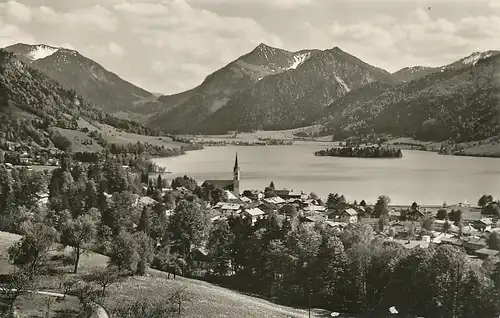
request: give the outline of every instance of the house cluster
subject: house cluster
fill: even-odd
[[[469,258],[483,260],[493,256],[493,260],[500,261],[500,250],[492,249],[488,247],[488,238],[491,233],[496,232],[500,233],[500,220],[495,216],[483,214],[481,208],[472,206],[468,204],[460,203],[459,204],[450,206],[433,206],[410,208],[412,207],[392,207],[389,213],[391,219],[384,232],[380,233],[379,235],[385,236],[388,241],[392,241],[400,244],[409,249],[418,248],[427,248],[434,244],[448,244],[463,248]],[[432,222],[430,230],[422,231],[422,222],[425,218],[430,218]],[[447,216],[461,210],[461,219],[460,223],[451,220]],[[369,219],[362,220],[366,222],[375,221]],[[408,234],[411,230],[415,235]]]
[[[4,155],[5,159],[5,164],[7,168],[12,168],[13,165],[29,166],[32,165],[40,165],[59,166],[59,158],[62,152],[59,150],[54,148],[46,149],[37,147],[33,147],[26,145],[18,143],[8,142],[2,143],[3,150],[0,149],[0,152],[4,151],[14,154],[9,157]]]

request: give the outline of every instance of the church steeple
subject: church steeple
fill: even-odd
[[[238,162],[238,156],[236,152],[235,162],[233,170],[233,193],[238,199],[240,195],[239,191],[240,175],[240,170]]]

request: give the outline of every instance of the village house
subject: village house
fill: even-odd
[[[476,237],[468,237],[470,238],[462,239],[463,245],[463,246],[466,250],[468,253],[472,253],[484,248],[487,247],[487,243],[485,239],[484,238]]]
[[[303,222],[310,223],[314,223],[318,222],[320,223],[326,221],[326,219],[324,216],[316,214],[311,215],[305,216],[300,220]]]
[[[399,244],[404,247],[408,249],[427,248],[430,246],[429,242],[425,240],[411,240],[391,239],[387,239],[386,242],[394,242]]]
[[[263,201],[270,204],[281,205],[285,204],[286,202],[285,200],[278,196],[274,196],[276,197],[266,198],[264,198]]]
[[[243,191],[242,195],[248,198],[253,201],[258,201],[263,199],[264,198],[264,194],[261,191],[257,190],[246,190],[244,191]]]
[[[476,220],[472,223],[472,227],[480,231],[491,231],[493,224],[493,222],[491,218],[482,218],[478,220]]]
[[[305,199],[308,197],[303,192],[299,192],[295,191],[292,189],[275,189],[274,191],[275,195],[283,199],[283,200],[296,199]]]
[[[328,227],[341,231],[346,227],[349,225],[347,223],[331,221],[330,220],[326,220],[325,223]]]
[[[351,208],[345,210],[341,213],[340,218],[341,222],[346,223],[357,223],[358,221],[358,215],[357,211]]]
[[[206,270],[210,269],[211,265],[211,259],[209,255],[208,251],[202,248],[196,248],[191,252],[191,256],[192,262],[194,268],[200,270]]]
[[[441,244],[445,244],[452,245],[458,247],[462,247],[463,245],[463,241],[457,237],[447,236],[441,236],[443,237],[439,237],[439,239],[435,239],[434,238],[433,243]]]
[[[315,205],[311,204],[306,206],[302,209],[305,213],[325,213],[327,210],[327,208],[323,206],[319,205]]]
[[[481,248],[483,249],[476,250],[475,253],[478,257],[479,258],[483,260],[487,259],[489,257],[500,257],[500,251],[486,248]]]
[[[230,216],[228,215],[234,216],[240,213],[241,210],[243,206],[242,204],[234,203],[225,203],[220,206],[219,211],[225,216]]]
[[[249,208],[251,209],[246,209],[241,212],[241,215],[243,215],[251,219],[253,225],[259,218],[261,218],[265,217],[265,213],[261,210],[258,208]]]
[[[136,207],[140,209],[144,208],[146,206],[152,207],[156,205],[159,202],[147,196],[143,196],[141,197],[137,197],[134,204],[134,207]]]
[[[37,201],[37,203],[39,206],[43,206],[48,204],[49,200],[49,193],[45,192],[38,192],[36,195]]]

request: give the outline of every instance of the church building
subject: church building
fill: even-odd
[[[238,155],[236,154],[235,162],[233,170],[233,179],[231,180],[206,180],[202,185],[202,187],[205,187],[209,185],[213,185],[214,187],[223,189],[224,190],[228,190],[232,192],[237,198],[240,198],[240,170],[238,162]]]

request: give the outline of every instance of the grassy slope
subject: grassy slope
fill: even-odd
[[[181,277],[175,280],[166,278],[166,274],[155,270],[149,270],[150,277],[132,277],[123,282],[113,285],[109,289],[109,294],[104,305],[108,308],[119,305],[124,301],[142,296],[166,298],[172,292],[180,287],[185,288],[191,294],[192,302],[186,305],[186,312],[185,317],[243,317],[247,318],[258,317],[274,318],[283,317],[308,317],[307,311],[278,305],[256,297],[249,296],[205,282]],[[14,267],[8,263],[7,248],[18,240],[20,236],[0,231],[0,273],[10,272]],[[80,265],[80,272],[84,273],[93,268],[106,266],[107,257],[92,252],[82,257]],[[19,300],[17,306],[22,309],[27,305],[30,312],[36,311],[29,300]],[[46,288],[55,290],[57,283],[52,279],[48,279],[44,284]],[[319,310],[315,310],[311,317],[322,317],[326,314]],[[42,304],[44,299],[38,299],[36,303]]]
[[[129,133],[119,130],[114,127],[105,124],[95,123],[91,123],[83,119],[79,119],[78,124],[79,128],[86,128],[90,131],[98,130],[103,136],[103,137],[108,143],[113,144],[126,145],[130,143],[134,144],[138,142],[145,144],[146,143],[158,146],[163,146],[167,149],[178,148],[182,147],[182,143],[174,142],[170,137],[161,137],[147,136]],[[99,152],[104,149],[94,140],[92,145],[85,145],[81,143],[85,140],[91,140],[87,133],[77,130],[73,130],[58,128],[53,128],[55,129],[64,136],[68,138],[72,143],[72,151],[76,152],[80,151]]]

